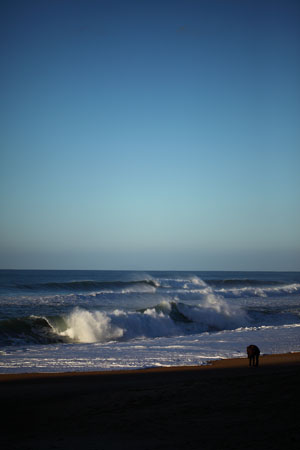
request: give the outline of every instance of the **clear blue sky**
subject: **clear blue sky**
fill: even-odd
[[[1,59],[0,83],[1,207],[0,268],[27,268],[241,270],[300,270],[300,126],[300,1],[252,0],[118,0],[7,0],[0,3]]]

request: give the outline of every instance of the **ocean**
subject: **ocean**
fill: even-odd
[[[60,372],[128,369],[136,369],[152,367],[207,364],[210,360],[246,356],[246,346],[250,344],[259,345],[262,354],[268,354],[300,351],[300,272],[225,272],[93,271],[0,270],[0,373]]]

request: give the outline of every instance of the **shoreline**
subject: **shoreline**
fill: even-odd
[[[0,445],[7,450],[51,450],[55,449],[90,450],[181,450],[185,448],[192,450],[218,450],[222,448],[229,450],[243,448],[250,450],[283,449],[298,450],[300,437],[299,420],[299,406],[300,352],[283,354],[261,355],[259,367],[249,367],[247,358],[218,360],[206,365],[141,369],[116,371],[20,374],[0,374],[0,399],[3,416],[0,422]]]
[[[62,378],[66,377],[70,378],[75,377],[84,377],[124,375],[152,374],[157,373],[170,373],[196,371],[206,371],[226,369],[239,369],[248,368],[248,357],[242,357],[240,358],[232,358],[209,361],[207,363],[195,366],[177,366],[155,367],[131,369],[121,369],[97,371],[80,371],[58,372],[33,372],[11,373],[0,373],[0,383],[7,381],[29,380],[53,378]],[[295,351],[295,352],[272,354],[262,354],[259,359],[259,368],[271,366],[297,365],[300,364],[300,352]]]

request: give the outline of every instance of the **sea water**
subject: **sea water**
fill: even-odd
[[[0,373],[88,371],[203,364],[215,359],[246,356],[246,346],[253,343],[260,347],[262,354],[300,351],[300,272],[182,272],[82,271],[19,271],[1,270],[0,275]]]

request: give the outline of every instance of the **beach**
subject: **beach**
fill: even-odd
[[[21,271],[0,271],[0,373],[5,374],[52,372],[90,372],[185,366],[198,366],[209,361],[244,357],[246,346],[254,342],[261,350],[262,354],[280,354],[300,351],[300,273],[288,272],[194,272],[160,271],[148,272],[116,271]]]
[[[299,445],[299,399],[300,353],[261,355],[259,367],[249,367],[247,358],[217,360],[210,364],[191,367],[172,367],[121,371],[56,373],[0,374],[1,409],[3,414],[1,421],[1,447],[7,449],[165,449],[243,449],[296,449]]]

